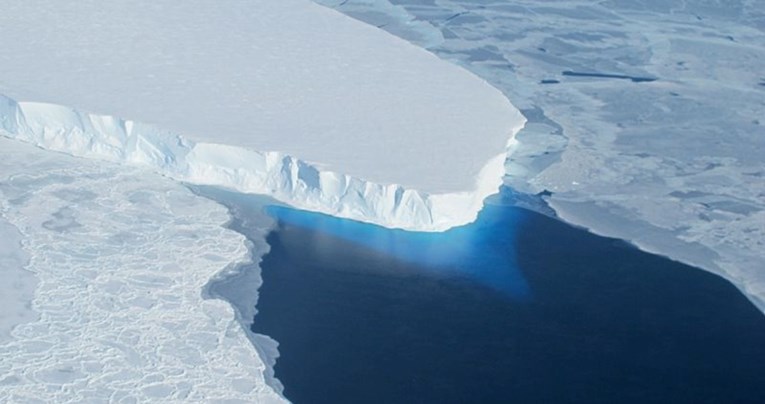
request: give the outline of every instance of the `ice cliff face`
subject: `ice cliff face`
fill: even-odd
[[[90,114],[59,105],[16,101],[0,95],[0,134],[37,145],[42,148],[79,156],[144,166],[172,178],[197,184],[217,185],[248,193],[266,194],[294,207],[376,224],[387,227],[421,231],[440,231],[473,221],[487,196],[496,192],[502,182],[506,152],[495,156],[482,168],[473,192],[429,194],[395,184],[379,184],[331,171],[279,152],[262,152],[229,145],[195,142],[152,126],[109,116]],[[522,128],[523,120],[509,134],[508,148],[513,144],[513,135]]]

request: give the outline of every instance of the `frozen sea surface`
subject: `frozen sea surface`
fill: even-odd
[[[322,3],[399,35],[473,71],[504,92],[530,121],[517,137],[519,144],[507,162],[507,184],[520,192],[545,194],[549,204],[564,220],[589,228],[594,232],[629,240],[646,250],[692,264],[729,278],[765,311],[765,93],[765,4],[761,1],[557,1],[427,0],[318,0]]]
[[[33,274],[24,269],[30,256],[22,249],[22,236],[16,228],[4,219],[2,212],[4,208],[4,198],[0,198],[0,308],[0,344],[10,339],[10,331],[19,324],[34,320],[37,316],[31,307],[31,303],[37,282]],[[2,192],[0,187],[0,196]]]
[[[233,400],[267,402],[283,401],[265,363],[251,342],[254,335],[243,330],[228,302],[204,299],[204,288],[215,275],[250,259],[245,237],[222,227],[230,219],[224,207],[197,196],[180,184],[144,170],[56,154],[0,137],[0,230],[4,237],[0,257],[2,268],[3,313],[16,314],[30,304],[35,316],[10,319],[16,324],[8,337],[0,338],[0,402],[148,402]],[[20,288],[19,296],[4,293],[8,283],[21,282],[32,273],[36,279],[33,297]],[[23,254],[14,246],[21,238]],[[26,263],[25,271],[18,271],[18,263]],[[258,341],[266,346],[270,341],[261,336]]]

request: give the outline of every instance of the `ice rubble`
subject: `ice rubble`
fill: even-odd
[[[526,121],[499,91],[463,68],[441,60],[418,46],[307,0],[195,2],[192,8],[170,0],[134,2],[65,2],[32,0],[4,5],[0,20],[0,34],[4,39],[0,62],[0,93],[17,101],[37,101],[7,108],[2,118],[23,133],[8,132],[11,136],[32,140],[40,146],[85,156],[96,156],[157,165],[161,173],[185,180],[234,187],[242,191],[268,193],[294,206],[393,227],[434,231],[472,221],[486,196],[497,190],[504,172],[501,164],[510,140]],[[130,118],[132,122],[106,116]]]
[[[0,138],[0,204],[2,216],[22,235],[29,261],[26,267],[39,281],[31,305],[38,319],[29,318],[13,329],[10,340],[0,340],[0,402],[264,402],[283,402],[278,382],[272,379],[262,351],[274,350],[273,341],[243,330],[228,302],[204,299],[202,290],[213,276],[251,258],[243,236],[222,226],[230,219],[224,207],[193,194],[182,185],[141,169],[77,158],[41,150],[21,142]]]

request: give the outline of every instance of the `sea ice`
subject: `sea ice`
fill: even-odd
[[[409,37],[404,30],[390,30],[419,44],[423,35],[436,39],[433,29],[440,31],[443,41],[427,48],[443,58],[460,64],[502,90],[529,120],[507,165],[507,184],[520,192],[545,194],[549,204],[563,219],[605,235],[630,240],[641,248],[697,266],[729,278],[765,312],[765,96],[765,15],[762,1],[649,0],[567,1],[386,0],[316,0],[375,25],[382,17],[367,18],[382,13],[402,24],[417,20],[420,34]]]
[[[28,254],[22,249],[21,244],[22,237],[17,228],[5,220],[2,214],[6,197],[2,183],[0,183],[0,308],[0,344],[10,339],[10,331],[19,324],[31,321],[36,318],[36,313],[31,309],[30,305],[36,284],[36,280],[31,272],[26,271],[24,267],[29,259]]]
[[[196,195],[178,183],[141,169],[77,158],[42,150],[17,141],[0,138],[0,234],[6,237],[0,255],[2,261],[9,252],[17,257],[16,242],[21,237],[26,258],[14,260],[12,264],[25,263],[38,282],[30,301],[7,300],[6,285],[2,286],[3,314],[31,304],[37,317],[16,323],[9,338],[0,339],[0,402],[212,402],[283,402],[280,384],[271,378],[271,371],[258,352],[273,352],[272,341],[243,329],[228,302],[204,299],[203,290],[214,276],[250,259],[245,237],[223,227],[230,217],[224,207]],[[11,283],[21,271],[2,267],[3,284]]]

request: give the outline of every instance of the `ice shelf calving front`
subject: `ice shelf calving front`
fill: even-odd
[[[155,1],[61,4],[52,1],[34,0],[8,6],[0,17],[0,32],[5,42],[0,62],[0,92],[9,97],[3,120],[6,135],[72,154],[149,164],[162,173],[188,181],[232,187],[245,192],[266,193],[297,207],[374,223],[413,230],[436,231],[473,221],[486,196],[497,191],[504,173],[503,161],[513,137],[526,121],[500,92],[474,75],[392,35],[305,0],[198,2],[193,7],[168,0]],[[120,147],[146,153],[145,159]]]

